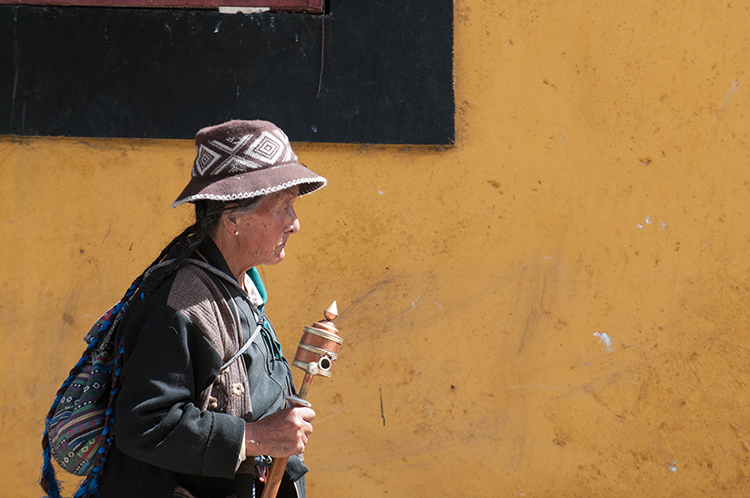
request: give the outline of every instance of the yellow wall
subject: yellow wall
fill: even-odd
[[[456,1],[455,10],[456,147],[449,148],[296,144],[301,159],[330,180],[328,188],[298,202],[302,231],[292,239],[284,264],[263,270],[271,296],[269,311],[290,356],[302,331],[335,298],[340,306],[339,326],[346,341],[332,379],[317,379],[310,394],[319,414],[308,453],[310,497],[441,496],[527,497],[746,496],[750,489],[749,341],[750,195],[748,81],[750,10],[745,2],[685,1]],[[81,335],[188,221],[190,208],[168,209],[186,181],[194,149],[189,141],[60,139],[0,137],[0,366],[0,473],[1,497],[36,496],[43,418],[56,389],[82,350]],[[611,352],[599,336],[611,337]]]

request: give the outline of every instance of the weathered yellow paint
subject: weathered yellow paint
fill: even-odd
[[[457,101],[457,144],[448,148],[296,144],[301,159],[331,180],[328,188],[297,203],[303,230],[292,238],[284,264],[263,270],[271,297],[269,311],[291,355],[304,325],[316,320],[332,299],[338,300],[344,345],[332,379],[317,379],[310,394],[318,413],[308,455],[310,497],[441,496],[532,497],[745,496],[750,492],[748,367],[750,194],[747,81],[750,13],[745,2],[553,2],[460,0],[455,9],[455,85]],[[193,153],[191,142],[24,138],[0,138],[2,269],[0,300],[1,496],[37,496],[41,424],[54,392],[82,349],[81,335],[189,219],[189,208],[168,209],[186,181]]]

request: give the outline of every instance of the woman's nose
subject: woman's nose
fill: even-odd
[[[292,220],[288,226],[290,234],[291,233],[295,233],[299,231],[300,229],[300,222],[294,210],[291,210],[291,216]]]

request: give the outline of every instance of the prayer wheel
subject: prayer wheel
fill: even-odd
[[[324,313],[325,320],[316,322],[311,326],[305,326],[292,364],[311,375],[320,375],[330,378],[333,364],[337,358],[339,350],[343,342],[333,321],[338,315],[335,301]]]
[[[336,327],[333,323],[338,314],[335,300],[324,312],[325,319],[303,329],[303,334],[301,338],[292,364],[306,372],[297,397],[293,396],[286,397],[291,406],[312,406],[306,400],[307,395],[312,381],[315,376],[320,375],[330,378],[333,364],[337,358],[338,351],[343,342]],[[261,498],[275,498],[277,493],[288,461],[288,457],[275,458],[269,472]]]

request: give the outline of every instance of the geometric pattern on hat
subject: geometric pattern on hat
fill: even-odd
[[[194,162],[194,167],[193,176],[201,176],[221,158],[221,154],[218,153],[202,144],[197,149],[196,154],[196,158]]]
[[[245,172],[281,163],[286,163],[297,160],[286,135],[279,130],[270,131],[263,131],[257,135],[245,135],[238,138],[228,137],[224,140],[217,139],[209,140],[198,149],[194,166],[193,176],[204,176],[207,172],[211,176],[218,176],[228,173],[233,174]]]
[[[293,152],[286,136],[281,130],[274,130],[270,132],[266,131],[262,132],[255,142],[244,152],[249,156],[266,164],[286,163],[297,160],[296,156]]]
[[[327,180],[300,164],[285,133],[273,123],[259,120],[251,121],[233,120],[222,124],[201,129],[196,135],[196,155],[192,169],[191,180],[172,206],[204,199],[229,201],[264,195],[299,185],[299,196],[306,195],[326,185]]]

